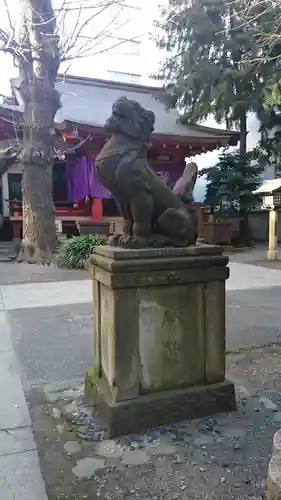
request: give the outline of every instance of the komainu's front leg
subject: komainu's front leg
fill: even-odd
[[[151,238],[151,230],[152,232],[151,224],[153,208],[153,199],[145,192],[134,195],[130,205],[130,210],[132,214],[133,224],[133,230],[131,235],[129,234],[118,235],[111,244],[118,245],[129,248],[143,248],[147,247]]]
[[[127,208],[121,203],[120,203],[115,200],[119,213],[123,219],[123,233],[128,235],[132,236],[133,232],[133,220],[132,216],[129,212]]]
[[[133,235],[135,238],[148,239],[152,236],[152,226],[153,202],[153,198],[151,194],[144,191],[140,192],[132,198],[130,206],[133,220]]]

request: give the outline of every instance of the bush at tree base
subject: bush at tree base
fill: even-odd
[[[105,244],[106,238],[104,235],[97,234],[91,235],[76,236],[69,239],[62,243],[59,247],[57,253],[57,263],[59,267],[71,269],[84,269],[88,267],[89,259],[93,253],[96,246]]]

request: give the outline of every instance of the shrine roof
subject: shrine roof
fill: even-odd
[[[183,125],[180,121],[180,116],[175,109],[167,110],[164,104],[158,99],[164,89],[96,79],[85,78],[74,76],[58,76],[56,87],[61,94],[62,106],[55,118],[56,123],[70,122],[86,126],[103,129],[106,119],[110,116],[113,103],[119,98],[124,96],[130,99],[137,101],[145,108],[155,112],[155,127],[154,134],[160,136],[188,138],[226,145],[236,145],[239,140],[239,132],[234,132],[197,125]],[[21,112],[23,108],[20,102],[20,97],[16,87],[17,80],[15,78],[12,82],[14,93],[18,101],[19,105],[0,104],[0,107]]]
[[[275,179],[273,179],[264,181],[262,185],[257,189],[254,192],[253,190],[253,194],[259,194],[272,193],[276,191],[281,189],[281,179],[279,178]]]

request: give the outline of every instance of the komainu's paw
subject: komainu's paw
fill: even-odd
[[[107,244],[111,246],[118,246],[118,244],[119,238],[123,235],[119,233],[115,233],[111,235],[110,235],[107,240]]]
[[[117,246],[125,248],[135,249],[142,248],[147,248],[149,245],[149,240],[146,238],[139,237],[126,234],[113,234],[108,241],[108,243],[112,246]]]

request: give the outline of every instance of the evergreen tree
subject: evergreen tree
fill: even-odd
[[[272,109],[265,107],[260,115],[261,125],[260,129],[261,137],[257,147],[253,150],[253,156],[259,163],[262,168],[269,167],[273,168],[274,177],[280,177],[281,173],[281,114],[276,112]]]
[[[242,19],[241,25],[250,27],[255,41],[259,48],[257,55],[257,59],[252,62],[255,64],[262,65],[263,70],[269,69],[269,73],[265,70],[264,86],[265,102],[270,109],[276,105],[281,105],[281,31],[280,33],[281,17],[280,3],[273,0],[237,0],[240,7],[240,15]]]
[[[207,184],[205,198],[205,203],[211,206],[213,211],[220,213],[225,212],[229,214],[238,216],[240,219],[240,240],[245,244],[250,244],[250,235],[248,221],[248,214],[259,202],[257,196],[253,195],[253,191],[260,185],[263,167],[252,160],[252,155],[248,154],[242,160],[238,153],[225,153],[219,157],[219,162],[215,166],[201,171],[199,175],[206,175]]]
[[[247,112],[251,110],[258,111],[263,93],[264,83],[262,76],[269,68],[267,64],[263,65],[252,64],[261,50],[253,34],[251,26],[243,24],[240,13],[243,0],[235,2],[223,0],[169,0],[169,6],[163,13],[164,23],[157,23],[162,32],[157,41],[159,47],[168,52],[168,56],[164,62],[157,76],[166,82],[168,106],[176,106],[183,111],[184,119],[189,122],[195,122],[206,118],[212,113],[218,122],[226,121],[227,127],[238,126],[241,132],[240,149],[241,158],[246,155],[246,120]]]

